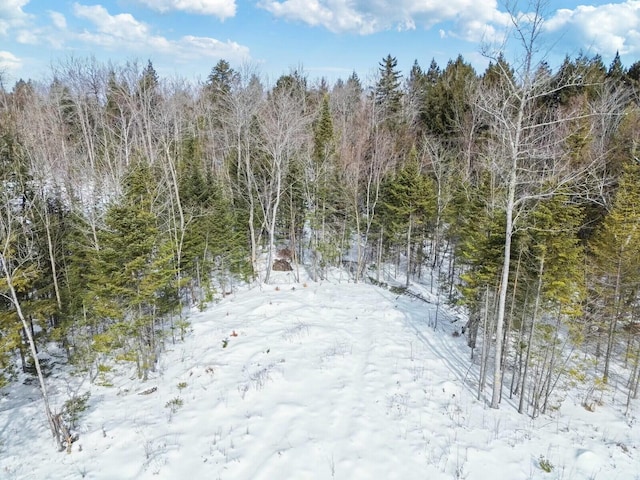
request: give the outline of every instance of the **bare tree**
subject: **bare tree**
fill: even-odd
[[[279,211],[289,165],[294,156],[299,154],[304,145],[308,143],[309,129],[309,117],[304,114],[302,101],[291,88],[286,87],[281,89],[274,89],[270,94],[259,116],[259,128],[261,136],[261,149],[264,154],[263,170],[257,183],[268,237],[267,262],[264,283],[269,283],[275,245],[276,229]]]
[[[593,173],[602,171],[597,165],[604,159],[600,156],[586,157],[580,164],[573,161],[569,139],[571,133],[566,126],[579,119],[591,119],[590,126],[595,128],[597,113],[587,104],[571,105],[565,108],[549,108],[544,99],[551,98],[561,90],[582,83],[579,78],[564,78],[557,85],[549,75],[539,75],[541,62],[536,64],[538,43],[544,22],[543,12],[546,2],[542,0],[533,0],[528,3],[529,12],[519,12],[517,3],[507,2],[506,6],[513,29],[513,34],[523,54],[512,73],[502,60],[500,53],[491,56],[499,73],[496,81],[486,81],[479,87],[474,105],[488,130],[484,153],[485,165],[495,173],[502,196],[498,206],[505,214],[504,251],[497,306],[493,388],[491,406],[498,409],[501,396],[503,360],[503,345],[505,322],[505,309],[509,284],[512,236],[538,200],[551,197],[560,190],[581,192],[592,185]]]
[[[242,185],[237,193],[246,200],[248,208],[248,223],[251,257],[251,264],[253,272],[257,272],[257,252],[259,240],[259,233],[256,229],[256,215],[258,207],[257,188],[255,170],[252,160],[255,156],[256,146],[256,140],[253,128],[258,112],[263,104],[263,88],[257,77],[250,69],[241,74],[229,93],[222,98],[222,119],[229,151],[235,156],[237,163],[237,176],[234,180],[237,185]]]
[[[341,146],[340,154],[344,167],[344,174],[348,192],[350,210],[353,216],[356,229],[356,252],[357,256],[356,281],[360,279],[364,272],[369,253],[370,235],[376,216],[382,182],[392,167],[397,156],[393,134],[389,130],[381,127],[382,120],[376,108],[375,99],[371,97],[363,101],[357,114],[354,118],[351,132],[346,143]],[[378,267],[378,282],[380,279],[381,257],[376,263]],[[377,247],[378,256],[382,255],[382,248],[380,243]]]

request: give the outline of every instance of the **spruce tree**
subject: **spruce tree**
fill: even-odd
[[[571,340],[579,343],[581,335],[577,333],[575,321],[581,313],[582,304],[586,295],[584,272],[584,252],[578,234],[583,221],[583,210],[568,196],[561,193],[538,203],[531,214],[530,226],[527,231],[528,236],[524,243],[531,258],[528,264],[532,284],[536,285],[530,322],[528,327],[524,365],[521,377],[519,412],[523,414],[529,376],[529,369],[532,357],[538,358],[537,368],[540,373],[537,377],[537,383],[533,385],[533,416],[546,410],[548,400],[554,384],[554,375],[558,375],[556,371],[556,349],[559,343],[560,326],[564,326],[572,335]]]
[[[389,54],[382,61],[379,65],[379,78],[375,90],[375,102],[380,111],[380,117],[383,121],[391,126],[395,125],[399,120],[402,107],[401,73],[397,68],[397,59]]]
[[[411,151],[409,160],[395,175],[384,184],[381,199],[380,220],[386,236],[392,244],[405,245],[405,259],[407,264],[406,275],[406,285],[408,286],[413,268],[412,255],[416,242],[416,230],[422,227],[432,220],[435,212],[435,191],[432,179],[422,173],[415,148]]]
[[[135,361],[139,377],[145,379],[154,367],[158,347],[159,315],[177,305],[176,290],[172,283],[176,279],[167,242],[160,234],[152,205],[154,189],[152,172],[145,165],[136,165],[131,169],[125,181],[123,197],[108,209],[105,219],[106,227],[100,234],[100,250],[92,259],[87,301],[90,312],[96,319],[98,334],[94,336],[95,348],[104,353],[116,354],[118,358]],[[160,309],[160,298],[166,299]]]

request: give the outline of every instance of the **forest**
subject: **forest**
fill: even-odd
[[[140,380],[148,378],[167,344],[179,342],[189,330],[188,308],[206,306],[241,282],[270,283],[272,268],[304,269],[321,281],[333,267],[348,270],[351,280],[385,286],[391,276],[407,288],[412,281],[427,282],[441,302],[465,308],[469,320],[462,330],[473,360],[482,366],[477,396],[489,388],[492,408],[499,408],[503,396],[519,399],[519,412],[535,417],[547,411],[550,395],[560,382],[579,382],[590,386],[584,408],[596,406],[601,391],[613,380],[627,392],[627,407],[638,395],[640,376],[640,322],[637,318],[640,271],[640,169],[637,150],[640,139],[640,61],[626,68],[617,55],[608,67],[599,55],[567,57],[556,70],[536,59],[525,31],[520,31],[524,55],[511,63],[499,52],[480,73],[460,56],[441,66],[432,60],[426,69],[417,62],[403,75],[391,54],[381,58],[375,83],[367,86],[354,74],[331,85],[295,69],[266,86],[255,67],[236,69],[221,59],[203,83],[158,76],[152,63],[103,64],[91,58],[69,58],[52,67],[50,79],[20,81],[0,89],[0,385],[14,383],[18,372],[31,372],[42,391],[50,427],[57,437],[62,426],[47,404],[46,377],[62,365],[71,365],[95,382],[103,382],[112,362],[130,362]],[[54,346],[61,352],[55,360],[44,354]]]

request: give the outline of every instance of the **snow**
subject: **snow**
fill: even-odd
[[[623,406],[603,404],[590,413],[581,406],[579,392],[567,390],[558,409],[535,419],[516,413],[515,400],[504,398],[500,410],[489,409],[487,398],[477,399],[477,366],[470,364],[465,337],[452,335],[459,327],[455,314],[441,305],[435,330],[435,305],[371,285],[333,282],[292,283],[276,276],[282,283],[242,289],[190,317],[191,331],[182,343],[170,344],[152,378],[143,383],[133,377],[128,364],[118,367],[128,375],[107,374],[113,386],[90,385],[85,378],[62,376],[48,379],[54,406],[59,407],[70,394],[90,391],[89,408],[82,414],[71,453],[58,453],[48,431],[36,385],[15,384],[0,391],[0,479],[297,479],[485,479],[500,480],[537,479],[640,479],[639,461],[640,431],[635,425],[637,406],[625,418]],[[545,472],[540,465],[546,461],[552,465],[552,472]]]

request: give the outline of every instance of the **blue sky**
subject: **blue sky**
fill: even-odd
[[[433,57],[441,67],[460,53],[480,71],[488,62],[480,53],[483,41],[501,42],[508,21],[502,1],[490,0],[102,0],[97,3],[90,0],[0,0],[0,65],[5,83],[10,85],[19,78],[46,79],[53,65],[71,57],[82,58],[92,56],[101,61],[151,60],[160,75],[177,75],[192,79],[204,79],[219,59],[227,59],[236,70],[251,65],[270,83],[293,68],[301,68],[312,81],[324,76],[331,82],[338,78],[347,78],[354,70],[365,83],[373,79],[379,62],[388,54],[395,56],[403,73],[407,73],[415,59],[426,69]],[[618,50],[626,67],[640,58],[640,0],[582,2],[570,0],[548,0],[543,49],[549,52],[550,64],[555,65],[567,54],[574,56],[581,50],[589,54],[600,54],[607,66]],[[518,4],[525,12],[528,2],[522,0]]]

